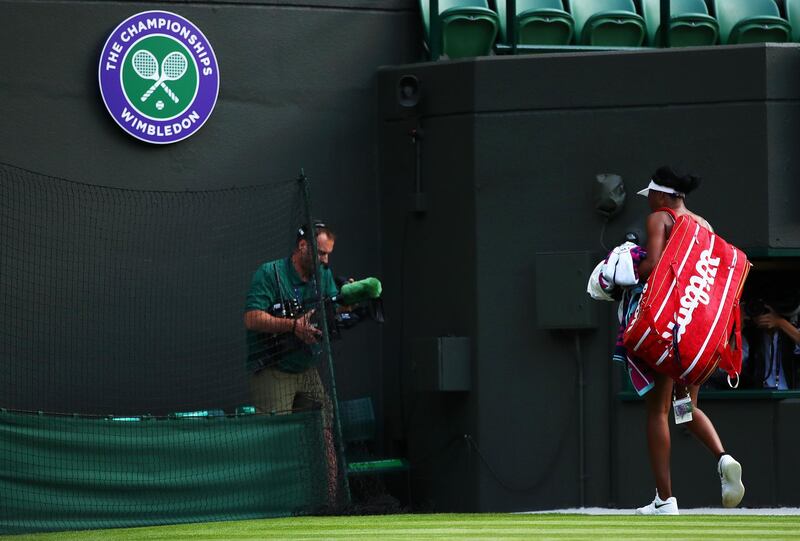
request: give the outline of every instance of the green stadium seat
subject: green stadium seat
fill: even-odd
[[[736,44],[770,42],[784,42],[789,41],[792,29],[788,21],[782,18],[777,5],[774,0],[711,0],[720,26],[720,44]]]
[[[406,472],[411,468],[407,460],[402,458],[390,458],[388,459],[382,459],[354,462],[348,462],[348,475],[372,475],[389,473]]]
[[[339,401],[339,415],[343,439],[345,443],[348,468],[348,475],[371,475],[406,471],[410,468],[406,459],[375,457],[370,447],[375,437],[375,417],[371,397],[350,400]]]
[[[450,58],[460,58],[486,55],[490,53],[498,33],[499,23],[497,13],[489,8],[487,0],[439,0],[438,6],[441,25],[441,33],[442,53]],[[426,39],[430,43],[431,22],[430,5],[430,0],[420,0],[420,4]]]
[[[792,28],[791,37],[791,41],[796,42],[800,42],[800,0],[785,0],[785,5],[786,19],[787,19]]]
[[[571,13],[575,22],[575,32],[578,43],[583,45],[600,46],[639,47],[644,43],[646,33],[644,20],[637,13],[633,0],[570,0]]]
[[[572,40],[574,32],[574,23],[572,17],[565,9],[562,0],[516,0],[515,19],[515,43],[509,43],[507,28],[507,4],[505,0],[497,0],[497,7],[500,18],[500,40],[510,45],[568,45]]]
[[[369,441],[375,438],[375,421],[374,410],[371,398],[367,397],[356,399],[339,401],[339,413],[343,438],[345,442],[352,442]]]
[[[670,0],[670,18],[668,27],[670,47],[707,46],[715,44],[719,33],[719,26],[716,20],[709,15],[707,6],[704,0]],[[660,8],[661,0],[642,0],[643,16],[647,27],[648,43],[652,46],[659,46],[661,26],[660,19]]]

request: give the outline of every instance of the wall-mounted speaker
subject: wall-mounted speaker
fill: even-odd
[[[417,106],[421,97],[421,84],[417,77],[414,75],[407,74],[400,77],[397,86],[397,101],[400,106],[407,109],[413,108]]]

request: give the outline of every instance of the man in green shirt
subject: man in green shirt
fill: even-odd
[[[324,389],[317,367],[322,358],[321,332],[313,322],[325,316],[318,304],[319,297],[313,263],[313,253],[310,238],[311,228],[303,226],[298,231],[295,247],[290,257],[264,263],[254,274],[247,297],[244,318],[248,342],[247,366],[250,373],[250,393],[253,404],[259,412],[280,414],[318,407],[322,408],[329,476],[329,497],[335,499],[337,476],[337,464],[332,431],[333,410],[331,401]],[[314,222],[323,296],[329,298],[338,294],[334,279],[328,265],[335,241],[335,233],[323,222]]]
[[[298,394],[320,403],[326,401],[316,368],[321,359],[320,331],[314,323],[322,314],[316,314],[317,308],[307,309],[318,304],[318,293],[313,265],[312,246],[308,239],[307,227],[303,226],[298,231],[295,248],[290,257],[265,263],[254,273],[247,297],[244,318],[248,339],[247,369],[253,374],[252,395],[256,406],[266,412],[284,413],[292,410]],[[315,222],[323,297],[331,298],[338,294],[332,273],[328,267],[329,259],[334,247],[335,235],[331,229],[321,222]],[[279,378],[281,385],[277,389],[265,382]]]

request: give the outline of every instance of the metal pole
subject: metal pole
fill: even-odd
[[[506,23],[508,44],[511,45],[513,54],[516,54],[517,48],[516,14],[516,0],[506,0]]]
[[[579,490],[581,507],[586,507],[585,496],[586,473],[585,470],[585,427],[584,402],[584,393],[585,389],[584,380],[584,370],[581,349],[579,331],[575,331],[574,335],[576,359],[578,395],[579,441],[579,480],[580,486]]]
[[[302,185],[304,203],[305,221],[311,233],[310,238],[312,250],[312,262],[314,270],[314,277],[320,316],[323,345],[323,353],[326,355],[331,384],[330,397],[333,406],[336,435],[336,448],[338,452],[338,459],[342,476],[346,503],[350,505],[351,497],[347,472],[347,465],[345,456],[339,410],[339,405],[334,370],[333,358],[330,344],[326,310],[324,304],[325,300],[322,288],[322,275],[319,263],[317,236],[312,219],[309,180],[302,169],[297,181]]]
[[[659,43],[661,48],[666,48],[670,47],[669,31],[671,12],[670,0],[660,0],[660,22],[659,26],[660,30],[660,36]]]

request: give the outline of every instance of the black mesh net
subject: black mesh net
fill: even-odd
[[[342,461],[338,412],[324,315],[332,316],[324,272],[302,284],[289,257],[297,247],[297,225],[309,222],[303,181],[293,180],[219,191],[176,192],[127,190],[90,185],[42,175],[0,164],[0,461],[0,532],[7,533],[266,517],[344,508],[350,498]],[[297,339],[296,322],[271,333],[245,330],[245,313],[255,306],[274,317],[293,319],[318,330],[313,344]],[[280,295],[271,297],[261,284],[281,275]]]

